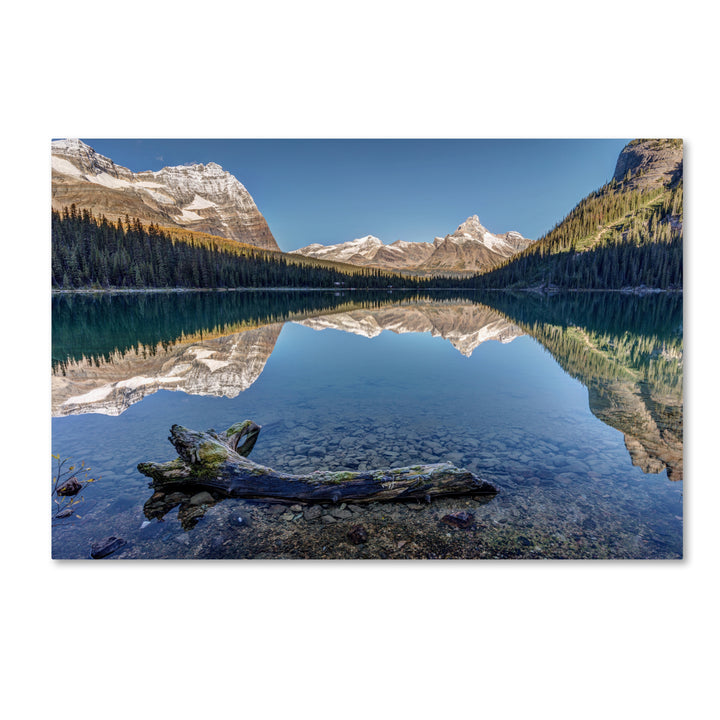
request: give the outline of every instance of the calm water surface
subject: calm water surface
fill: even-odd
[[[86,558],[92,543],[114,534],[127,543],[110,558],[675,558],[682,557],[682,296],[666,294],[642,297],[605,293],[564,294],[548,298],[527,294],[226,292],[55,297],[53,303],[53,453],[87,463],[101,479],[85,489],[78,517],[54,522],[52,551],[55,558]],[[307,506],[216,498],[201,503],[183,495],[152,504],[148,480],[135,469],[139,462],[172,460],[176,453],[166,438],[171,424],[218,431],[247,418],[263,426],[251,458],[258,463],[297,473],[323,469],[364,469],[450,461],[496,484],[500,493],[489,501],[457,498],[424,503],[322,506],[319,516]],[[475,522],[467,529],[451,528],[441,518],[460,509],[473,513]],[[367,543],[350,544],[346,533],[359,523],[368,530]]]

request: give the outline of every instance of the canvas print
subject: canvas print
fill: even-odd
[[[683,147],[680,139],[520,140],[167,140],[62,138],[51,141],[52,187],[52,558],[67,559],[661,559],[683,557]]]

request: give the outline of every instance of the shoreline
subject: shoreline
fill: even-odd
[[[552,295],[568,292],[605,292],[641,295],[665,293],[683,293],[683,289],[674,289],[651,288],[642,286],[622,288],[540,288],[536,287],[508,288],[469,288],[447,287],[420,288],[404,287],[373,288],[335,287],[311,288],[269,287],[207,288],[77,288],[65,289],[51,288],[51,296],[68,294],[89,295],[172,293],[225,292],[347,292],[416,292],[437,291],[468,292],[525,292],[543,295]]]

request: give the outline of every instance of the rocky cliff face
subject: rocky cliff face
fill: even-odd
[[[618,182],[622,182],[629,171],[632,175],[626,185],[628,189],[645,189],[659,185],[673,185],[683,178],[683,141],[678,139],[641,139],[634,140],[625,147],[618,158],[614,175],[614,179]]]
[[[401,270],[426,273],[468,273],[477,271],[499,263],[526,248],[532,241],[513,231],[497,236],[486,229],[476,215],[469,218],[453,233],[442,238],[438,237],[432,243],[408,242],[400,240],[386,246],[377,237],[369,236],[341,244],[328,246],[313,244],[295,251],[295,254],[364,266],[377,267],[388,270]]]
[[[52,143],[52,207],[58,209],[73,204],[114,220],[126,216],[137,217],[144,222],[208,233],[271,250],[279,250],[272,233],[249,193],[238,180],[215,163],[170,167],[136,173],[116,164],[79,140],[60,140]]]

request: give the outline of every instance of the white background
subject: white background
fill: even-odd
[[[718,501],[715,349],[718,265],[717,212],[717,44],[709,6],[698,2],[496,3],[488,10],[457,2],[261,3],[129,2],[118,3],[15,4],[4,10],[1,48],[4,83],[2,171],[3,408],[2,527],[3,708],[9,718],[284,717],[706,718],[717,712],[717,573]],[[49,139],[61,137],[684,137],[686,144],[686,559],[681,562],[52,562],[46,497],[50,472]]]

